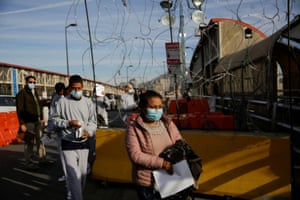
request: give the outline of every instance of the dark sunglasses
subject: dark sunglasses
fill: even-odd
[[[37,82],[31,81],[27,82],[30,83],[34,83],[35,84]]]

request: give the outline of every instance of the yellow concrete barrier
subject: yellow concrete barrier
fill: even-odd
[[[104,129],[100,130],[97,130],[96,137],[96,159],[93,166],[92,174],[94,178],[98,179],[111,181],[116,182],[131,182],[131,163],[127,155],[125,147],[125,134],[124,136],[125,130],[123,129]]]
[[[192,131],[182,131],[182,135],[195,151],[203,160],[203,166],[204,170],[198,182],[199,189],[195,192],[212,195],[218,195],[222,196],[226,195],[236,197],[248,199],[258,199],[262,197],[275,197],[290,198],[290,161],[289,138],[282,136],[272,136],[254,135],[242,133],[207,132],[191,130]],[[131,183],[131,164],[127,155],[124,142],[125,136],[125,129],[103,129],[97,131],[96,140],[96,160],[94,164],[92,173],[94,178],[104,180],[115,182],[126,182]]]

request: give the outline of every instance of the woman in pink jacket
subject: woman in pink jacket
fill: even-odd
[[[133,180],[137,185],[137,190],[140,200],[157,200],[162,199],[154,187],[154,181],[152,171],[158,169],[165,169],[169,174],[173,174],[173,168],[171,163],[158,156],[165,148],[174,144],[178,140],[183,139],[175,124],[163,114],[163,107],[162,96],[157,92],[149,90],[141,94],[139,104],[140,113],[135,120],[130,123],[127,130],[126,139],[126,148],[133,167],[133,173],[132,171]]]

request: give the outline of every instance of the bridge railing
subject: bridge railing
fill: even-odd
[[[248,129],[261,129],[265,131],[291,131],[300,132],[300,120],[298,119],[300,115],[300,104],[298,100],[300,98],[293,98],[290,104],[289,98],[286,96],[280,96],[282,97],[275,102],[269,102],[264,100],[246,99],[241,98],[221,97],[216,97],[216,109],[225,113],[235,114],[235,119],[239,120],[236,123],[237,129],[245,129],[245,127]],[[206,96],[206,98],[210,98],[210,96]]]

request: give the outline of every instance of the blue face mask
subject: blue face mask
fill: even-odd
[[[153,121],[157,121],[161,119],[163,113],[163,109],[155,109],[147,108],[146,114],[145,116],[148,120]]]
[[[31,89],[34,89],[35,87],[35,83],[28,83],[28,87]]]
[[[71,92],[71,96],[76,99],[80,99],[82,96],[82,91],[78,91],[72,90]]]
[[[128,92],[130,94],[134,94],[134,89],[129,89]]]

